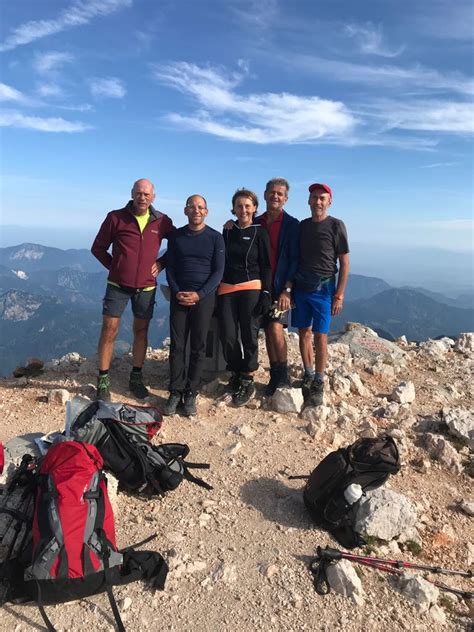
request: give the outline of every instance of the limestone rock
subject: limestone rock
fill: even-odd
[[[331,383],[332,390],[337,396],[342,397],[349,395],[351,388],[351,384],[350,380],[336,372],[333,376]]]
[[[420,576],[416,575],[404,574],[398,579],[397,586],[401,593],[410,599],[414,601],[416,605],[421,612],[425,612],[433,605],[437,602],[439,595],[439,591],[437,587]]]
[[[452,409],[453,410],[443,411],[443,417],[449,429],[450,434],[459,439],[469,447],[469,448],[474,449],[474,412],[470,410]]]
[[[366,397],[369,393],[367,388],[363,384],[359,374],[354,372],[347,375],[347,379],[349,380],[350,384],[350,391],[354,392],[362,397]]]
[[[467,333],[461,333],[456,341],[454,345],[454,350],[458,351],[467,355],[472,355],[474,352],[474,333],[471,332]]]
[[[383,540],[389,541],[412,529],[415,525],[417,520],[417,511],[415,505],[407,497],[386,488],[379,488],[368,493],[356,509],[354,528],[358,533],[365,533]]]
[[[430,617],[432,618],[434,622],[441,626],[445,626],[447,622],[446,615],[443,609],[439,605],[435,604],[430,607],[429,612]]]
[[[336,592],[346,597],[350,597],[357,605],[363,605],[365,592],[362,587],[361,581],[356,572],[352,563],[347,560],[343,559],[336,563],[328,566],[326,572],[328,581],[331,588]]]
[[[275,412],[282,413],[290,413],[294,412],[299,413],[303,405],[304,400],[301,389],[291,388],[278,388],[275,392],[271,399],[271,407]]]
[[[48,394],[48,402],[52,404],[64,406],[71,396],[69,392],[65,389],[51,389]]]
[[[425,434],[425,445],[428,451],[431,456],[445,465],[455,473],[460,474],[463,469],[461,455],[456,450],[444,437],[430,433]]]
[[[321,406],[313,407],[309,406],[304,408],[301,412],[300,417],[306,421],[311,422],[320,423],[324,423],[328,418],[331,412],[331,407],[322,405]]]
[[[232,565],[227,564],[222,561],[217,564],[211,575],[214,582],[221,581],[226,584],[232,584],[236,582],[238,577],[236,567]]]
[[[371,329],[362,325],[355,323],[347,323],[345,332],[337,338],[336,342],[342,344],[348,345],[350,349],[352,356],[358,358],[363,357],[375,363],[378,359],[388,361],[394,364],[404,363],[406,352],[396,344],[381,338]]]
[[[415,399],[415,387],[412,381],[401,381],[398,385],[393,391],[390,397],[390,401],[396,402],[400,404],[412,403]]]
[[[421,355],[427,356],[436,359],[442,359],[451,347],[451,343],[454,344],[454,341],[448,338],[444,338],[440,340],[435,340],[429,339],[420,343],[419,347],[419,351]]]

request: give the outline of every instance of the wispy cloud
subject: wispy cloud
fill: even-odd
[[[58,97],[63,96],[63,89],[59,85],[55,83],[50,83],[48,82],[46,83],[37,84],[36,91],[39,96],[44,97]]]
[[[474,95],[474,80],[459,72],[444,73],[418,64],[410,67],[404,67],[393,64],[378,65],[362,64],[337,60],[310,55],[296,54],[292,55],[281,55],[279,58],[282,63],[293,68],[298,67],[304,71],[313,74],[327,76],[334,80],[355,83],[365,87],[372,86],[379,88],[383,86],[399,92],[400,89],[422,91],[428,94],[443,92],[453,92],[470,96]]]
[[[393,128],[409,130],[443,132],[466,134],[474,133],[474,110],[471,103],[455,102],[443,102],[417,101],[408,103],[392,102],[383,106],[383,115],[386,120],[387,128]]]
[[[26,116],[18,112],[4,112],[0,114],[0,127],[10,127],[35,130],[45,132],[51,132],[55,133],[62,132],[72,133],[85,131],[92,128],[90,126],[78,121],[68,121],[62,118],[44,118],[32,116]]]
[[[94,78],[90,80],[90,88],[92,95],[98,97],[119,98],[123,98],[126,94],[126,89],[122,81],[116,78],[111,77],[107,78]]]
[[[36,20],[27,22],[14,29],[2,44],[0,44],[0,51],[4,51],[11,50],[21,45],[27,44],[39,39],[61,32],[67,29],[87,24],[92,21],[95,17],[102,17],[128,7],[132,5],[133,0],[75,0],[70,6],[62,10],[56,18],[45,20]]]
[[[33,65],[37,72],[43,75],[48,75],[53,74],[66,64],[71,62],[74,60],[74,56],[70,52],[52,51],[46,52],[36,52]]]
[[[168,115],[168,120],[179,126],[207,133],[230,140],[262,144],[277,143],[302,143],[323,140],[327,142],[335,141],[352,132],[358,122],[342,102],[312,97],[304,97],[286,93],[239,94],[237,89],[245,75],[245,71],[230,73],[224,69],[210,66],[200,66],[184,62],[175,62],[167,65],[152,66],[156,80],[169,85],[194,98],[199,106],[198,110],[188,115],[173,113]]]
[[[26,100],[25,96],[21,92],[14,88],[4,83],[0,83],[0,101],[6,101],[23,102]]]
[[[357,24],[347,24],[345,27],[345,32],[354,39],[363,53],[368,54],[391,58],[399,56],[404,51],[404,46],[400,46],[399,48],[392,50],[383,42],[382,30],[380,26],[376,26],[369,22],[364,26]]]
[[[425,169],[442,168],[447,168],[455,166],[459,164],[458,162],[439,162],[437,163],[432,163],[424,165],[422,165],[419,167]]]

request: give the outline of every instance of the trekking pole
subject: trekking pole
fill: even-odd
[[[325,595],[329,593],[330,589],[326,574],[327,566],[332,562],[344,559],[364,565],[394,575],[399,576],[403,575],[402,567],[396,565],[405,563],[400,561],[388,560],[367,556],[361,556],[347,553],[327,547],[324,550],[317,546],[317,557],[310,564],[310,570],[314,576],[314,583],[317,594]],[[426,579],[441,590],[455,594],[469,601],[474,598],[474,592],[455,588],[447,585],[441,582],[434,581]],[[472,577],[472,572],[454,571],[455,574],[463,574],[463,576]],[[446,568],[436,571],[448,570],[448,573],[453,573]],[[424,570],[428,569],[434,567],[424,567]]]
[[[442,568],[438,566],[431,566],[398,560],[394,560],[358,555],[341,551],[328,547],[324,549],[317,547],[317,557],[321,559],[335,560],[342,559],[347,559],[350,561],[362,562],[366,560],[376,562],[399,569],[404,568],[420,570],[436,574],[457,575],[469,578],[473,578],[473,570],[464,571]]]

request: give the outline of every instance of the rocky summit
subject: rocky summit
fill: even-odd
[[[456,576],[442,577],[427,574],[394,578],[375,569],[340,561],[327,575],[333,589],[328,596],[317,595],[308,566],[318,546],[340,548],[328,533],[314,526],[301,499],[304,480],[290,480],[288,476],[309,474],[326,454],[361,437],[388,433],[396,440],[402,459],[402,469],[381,488],[366,495],[359,504],[355,525],[367,538],[367,547],[355,552],[468,571],[474,562],[473,530],[474,498],[472,492],[474,430],[472,376],[474,353],[474,333],[417,343],[384,340],[369,328],[351,322],[343,333],[331,336],[323,406],[302,410],[303,400],[299,387],[301,372],[297,335],[288,333],[290,373],[294,388],[281,389],[271,398],[264,397],[264,385],[268,380],[268,359],[261,339],[261,366],[256,375],[257,396],[242,408],[233,408],[224,388],[228,375],[213,376],[198,399],[198,416],[191,418],[177,416],[166,418],[156,442],[186,442],[190,447],[190,461],[211,463],[205,478],[215,488],[210,492],[187,483],[162,498],[143,499],[111,488],[119,547],[127,546],[156,532],[157,538],[145,546],[163,552],[171,568],[164,592],[153,592],[140,581],[115,590],[127,630],[190,630],[194,632],[274,630],[467,630],[471,614],[468,601],[435,588],[428,580],[437,580],[465,590],[473,590],[472,580]],[[36,357],[13,377],[0,380],[0,437],[4,443],[16,437],[65,429],[65,402],[77,394],[93,398],[97,360],[70,353],[44,365]],[[113,630],[111,617],[97,615],[108,611],[106,594],[49,608],[50,616],[58,630]],[[144,369],[145,383],[153,393],[147,403],[160,406],[167,398],[168,349],[149,349]],[[36,607],[10,605],[0,610],[0,629],[19,631],[42,626]],[[113,400],[135,402],[127,386],[132,360],[128,352],[115,357],[110,371]]]

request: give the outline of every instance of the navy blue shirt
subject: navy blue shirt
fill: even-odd
[[[196,291],[201,299],[215,292],[222,278],[225,260],[224,252],[225,248],[222,235],[208,226],[199,231],[191,231],[187,225],[176,230],[169,236],[167,253],[166,270],[167,279],[173,297],[180,291]]]

